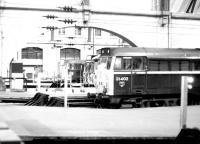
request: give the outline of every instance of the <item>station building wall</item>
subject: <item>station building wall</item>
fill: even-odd
[[[166,9],[161,10],[159,4],[160,0],[125,0],[127,1],[121,0],[117,1],[113,0],[109,0],[109,5],[107,0],[89,0],[90,4],[88,9],[94,12],[88,15],[89,19],[88,26],[106,29],[113,31],[122,35],[127,38],[140,47],[170,48],[199,48],[200,46],[199,40],[200,26],[198,5],[200,4],[200,0],[197,0],[193,10],[189,7],[193,0],[170,0],[169,12],[166,6]],[[54,39],[57,40],[61,39],[66,45],[62,45],[62,48],[70,48],[72,47],[81,50],[80,57],[84,59],[89,55],[94,54],[97,49],[105,46],[105,44],[112,45],[125,45],[127,43],[115,36],[111,36],[107,33],[102,33],[102,36],[95,37],[94,42],[92,36],[90,41],[88,41],[88,30],[83,30],[81,35],[77,35],[74,28],[69,29],[64,32],[56,30]],[[43,70],[47,70],[52,76],[56,72],[58,63],[60,59],[60,48],[56,48],[51,44],[34,44],[35,47],[39,47],[43,49],[43,59],[41,63],[43,64]],[[4,33],[4,46],[5,48],[3,52],[5,53],[5,49],[9,49],[23,47],[21,44],[20,39],[24,39],[24,37],[19,37],[18,33],[14,33],[16,41],[20,44],[13,43],[12,45],[13,36],[11,41],[7,42],[7,36],[5,31]],[[68,13],[68,15],[77,21],[76,25],[83,26],[83,13]],[[7,63],[3,64],[4,76],[6,76],[8,64]],[[9,62],[13,56],[8,57],[3,54],[2,58]],[[50,39],[50,32],[46,31],[45,35],[46,41]],[[33,20],[25,22],[26,26],[33,26]],[[62,17],[66,17],[66,13],[54,13]],[[58,25],[58,21],[50,24],[54,24],[59,27],[67,27],[60,24]],[[27,33],[22,33],[26,36],[32,32],[27,31]],[[93,42],[99,44],[94,47],[92,46]],[[81,44],[79,45],[68,45],[71,43]],[[42,16],[41,17],[34,22],[39,21],[41,22]],[[40,27],[36,23],[34,27]],[[27,12],[28,15],[33,12]],[[114,13],[107,13],[108,11]],[[46,19],[45,24],[48,23]],[[19,23],[15,26],[21,25]],[[81,6],[77,8],[83,8]],[[104,45],[101,45],[102,41]],[[91,44],[89,45],[83,45],[85,44]],[[43,13],[42,15],[47,15]]]

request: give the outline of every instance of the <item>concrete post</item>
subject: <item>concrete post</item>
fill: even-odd
[[[38,74],[37,83],[37,91],[40,91],[41,89],[41,78],[40,74]]]
[[[68,63],[67,66],[65,68],[65,74],[64,87],[65,96],[64,97],[64,107],[68,107],[67,98],[68,100]]]
[[[181,106],[180,119],[180,123],[181,129],[187,128],[186,127],[187,111],[187,107],[188,93],[188,85],[187,76],[182,76],[181,79]]]

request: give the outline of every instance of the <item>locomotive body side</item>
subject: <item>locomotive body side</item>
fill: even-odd
[[[194,78],[195,82],[193,84],[193,88],[189,91],[192,93],[197,93],[197,92],[200,87],[200,72],[177,72],[173,73],[169,72],[155,72],[149,71],[147,72],[134,72],[134,74],[130,72],[116,72],[114,75],[114,95],[127,95],[156,94],[180,94],[180,90],[181,76],[189,76]]]
[[[135,105],[140,102],[140,106],[161,105],[170,105],[172,100],[173,105],[178,105],[180,102],[180,94],[181,76],[191,76],[194,78],[193,89],[189,90],[189,100],[190,104],[200,103],[200,97],[199,99],[200,91],[200,56],[196,55],[197,49],[196,53],[194,50],[179,50],[165,51],[159,52],[156,48],[154,54],[152,49],[148,50],[144,49],[140,50],[135,49],[134,48],[132,54],[130,49],[126,50],[126,49],[123,50],[119,49],[120,53],[117,53],[117,48],[110,49],[106,48],[108,49],[104,49],[104,53],[101,58],[105,60],[104,65],[100,62],[97,69],[97,86],[98,92],[101,96],[101,98],[105,97],[105,98],[109,99],[109,104],[119,105],[124,102],[129,102]],[[174,52],[171,57],[170,54],[171,52]],[[166,52],[166,56],[164,56],[164,52]],[[108,62],[108,58],[110,58],[110,62]]]

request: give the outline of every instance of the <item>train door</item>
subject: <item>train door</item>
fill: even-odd
[[[131,93],[135,95],[136,94],[143,94],[145,92],[146,84],[146,73],[145,71],[146,59],[145,57],[141,57],[137,56],[138,57],[133,57],[132,62],[131,83]]]
[[[136,95],[139,94],[143,94],[145,91],[145,85],[146,79],[145,74],[133,74],[132,77],[131,89],[132,87],[131,91],[132,89],[131,93],[135,95],[136,93]]]

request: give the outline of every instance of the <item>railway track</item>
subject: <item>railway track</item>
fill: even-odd
[[[41,93],[37,93],[31,98],[22,98],[4,97],[0,97],[0,103],[19,103],[23,104],[27,106],[46,106],[59,107],[63,107],[64,105],[64,97],[51,97],[47,94]],[[94,98],[88,98],[84,96],[80,97],[69,97],[67,102],[69,107],[95,107]]]
[[[135,99],[131,100],[124,101],[120,106],[116,106],[106,105],[100,104],[103,102],[96,101],[98,100],[94,97],[89,97],[89,98],[85,96],[78,97],[74,96],[75,97],[69,97],[67,103],[68,107],[82,107],[101,108],[132,108],[149,107],[153,107],[172,106],[177,106],[181,104],[178,101],[178,99],[162,100],[143,100],[138,102]],[[52,97],[47,94],[41,93],[37,93],[31,98],[0,98],[0,102],[3,103],[20,103],[27,106],[40,106],[59,107],[64,107],[64,97]],[[167,105],[164,104],[165,101],[169,101]],[[199,103],[197,104],[190,104],[189,102],[189,105],[199,105]],[[160,101],[160,105],[159,103]]]
[[[3,103],[24,103],[28,102],[31,98],[0,98],[0,102]]]

